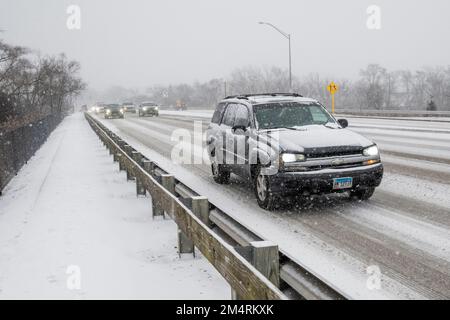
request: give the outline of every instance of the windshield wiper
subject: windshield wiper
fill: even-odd
[[[262,130],[269,130],[267,131],[281,129],[292,130],[296,130],[294,131],[301,130],[305,130],[300,128],[299,128],[295,126],[293,127],[278,127],[266,128]]]
[[[332,122],[325,122],[327,123],[322,123],[322,125],[328,128],[334,129],[338,128],[334,125],[336,124]]]

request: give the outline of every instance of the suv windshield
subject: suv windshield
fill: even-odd
[[[317,103],[282,102],[278,103],[274,103],[255,105],[254,108],[255,119],[257,123],[257,127],[260,129],[292,128],[310,125],[323,125],[329,123],[335,123],[335,121],[328,112],[326,112],[322,106]]]
[[[143,106],[157,106],[157,104],[155,103],[143,103]]]

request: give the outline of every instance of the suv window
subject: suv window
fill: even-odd
[[[279,102],[281,103],[271,103],[258,105],[254,106],[255,119],[256,119],[259,129],[266,129],[281,128],[296,127],[310,125],[322,125],[328,123],[335,123],[335,121],[318,103]]]
[[[313,121],[316,123],[325,123],[329,121],[327,114],[325,114],[321,108],[322,107],[316,106],[312,106],[309,108]]]
[[[215,111],[212,117],[212,118],[211,122],[214,123],[219,124],[225,109],[226,104],[224,103],[219,103],[217,106]]]
[[[248,125],[250,123],[249,118],[249,114],[248,109],[246,106],[242,105],[236,105],[235,117],[235,121],[238,119],[245,119]],[[242,122],[244,122],[243,120]]]
[[[222,124],[229,126],[233,126],[236,112],[236,105],[234,104],[231,104],[227,105],[226,109],[222,122]]]

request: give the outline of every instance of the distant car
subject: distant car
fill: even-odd
[[[153,102],[143,102],[145,103],[141,103],[138,109],[138,115],[139,117],[146,116],[159,116],[159,108],[157,104]]]
[[[258,203],[264,209],[272,210],[286,197],[292,196],[339,192],[349,192],[351,197],[366,200],[372,196],[376,187],[380,185],[383,174],[383,167],[377,145],[368,139],[346,128],[349,123],[344,119],[335,119],[318,101],[295,94],[263,94],[227,97],[219,103],[208,128],[206,141],[210,158],[213,178],[217,183],[228,183],[232,172],[252,181]]]
[[[96,106],[95,107],[95,113],[98,114],[103,113],[105,110],[105,105],[98,105]]]
[[[122,102],[122,107],[124,111],[124,112],[128,113],[132,112],[130,113],[136,113],[136,105],[135,107],[134,103],[130,102],[124,102],[123,104]]]
[[[122,107],[118,104],[110,104],[105,107],[105,119],[122,118],[123,120],[124,116],[124,111]]]
[[[181,100],[177,100],[176,102],[175,109],[176,110],[182,111],[183,110],[187,110],[187,107],[185,102]]]

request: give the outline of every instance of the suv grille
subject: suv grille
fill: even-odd
[[[319,148],[305,149],[305,155],[307,159],[324,158],[329,158],[343,156],[356,156],[362,154],[362,147],[347,146],[349,147],[331,147]]]

